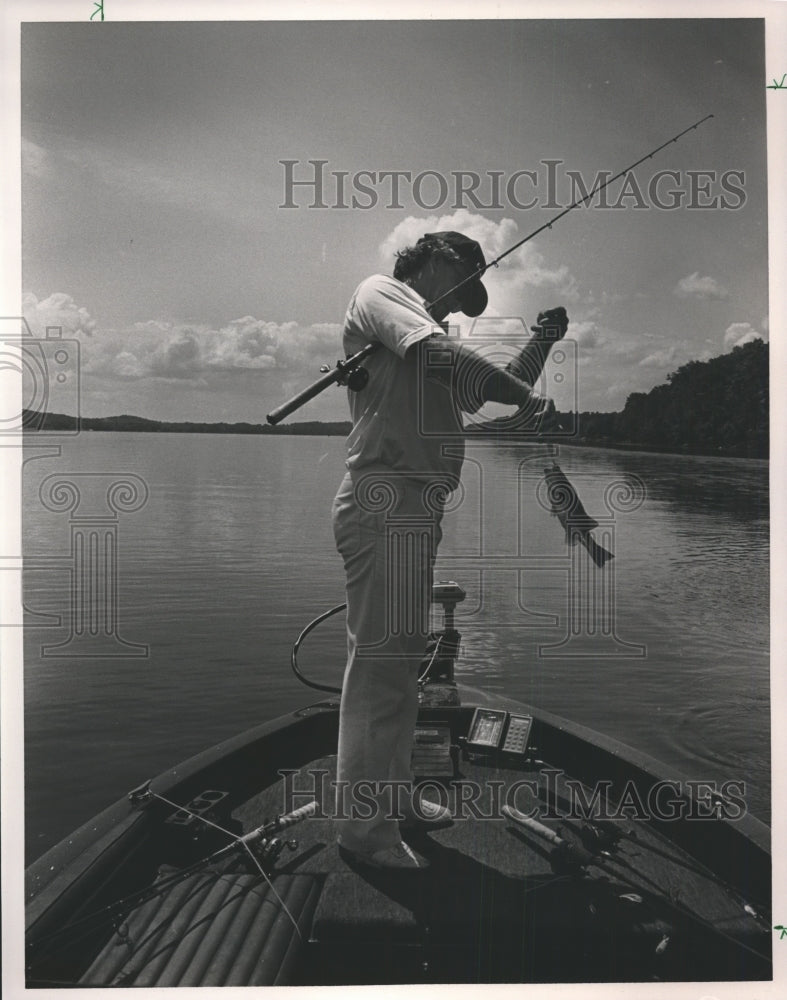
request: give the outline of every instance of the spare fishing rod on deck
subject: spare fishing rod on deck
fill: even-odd
[[[345,385],[353,391],[361,391],[368,381],[368,373],[362,366],[362,362],[382,346],[374,341],[347,359],[337,361],[335,368],[321,367],[322,377],[267,415],[267,422],[272,425],[277,424],[333,384]],[[555,223],[576,208],[584,204],[612,183],[630,172],[646,160],[651,158],[663,149],[714,116],[710,113],[691,126],[683,130],[610,178],[594,187],[591,191],[561,211],[551,219],[520,240],[484,266],[480,266],[465,278],[432,302],[427,304],[428,311],[440,302],[452,295],[469,282],[477,280],[491,267],[496,267],[499,262],[546,229],[551,229]]]

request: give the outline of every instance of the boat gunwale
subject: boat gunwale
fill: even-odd
[[[88,875],[91,867],[96,866],[122,841],[132,835],[141,836],[161,813],[161,802],[142,808],[132,805],[127,793],[52,847],[28,866],[25,875],[26,925],[28,934],[46,914],[47,910],[59,900],[69,885]],[[310,726],[334,707],[331,703],[322,702],[304,707],[267,721],[205,749],[151,779],[149,785],[152,791],[167,797],[177,795],[179,789],[187,787],[206,771],[222,763],[226,764],[233,755],[252,753],[256,745],[295,725]]]

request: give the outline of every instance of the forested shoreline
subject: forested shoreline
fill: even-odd
[[[755,340],[707,361],[691,361],[667,376],[666,383],[628,397],[622,412],[581,412],[575,421],[572,413],[558,414],[565,426],[577,425],[577,436],[558,439],[570,444],[691,454],[722,455],[751,458],[768,458],[769,449],[769,414],[768,345],[761,340]],[[351,426],[350,421],[308,421],[277,425],[247,423],[168,422],[124,414],[118,416],[91,418],[24,410],[23,423],[25,433],[91,431],[348,436]],[[495,422],[484,425],[495,434]]]
[[[667,383],[655,387],[647,393],[634,393],[629,396],[622,411],[611,413],[586,412],[579,415],[579,432],[575,443],[612,447],[625,447],[685,454],[721,454],[752,458],[767,458],[769,453],[769,346],[761,340],[755,340],[705,362],[691,361],[667,376]]]

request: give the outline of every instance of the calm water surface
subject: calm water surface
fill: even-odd
[[[25,601],[28,612],[25,653],[26,832],[29,861],[131,788],[209,745],[321,696],[300,685],[288,668],[291,644],[307,621],[343,600],[343,573],[333,543],[328,510],[343,472],[344,441],[340,438],[86,433],[64,445],[62,457],[28,461],[25,479]],[[542,449],[475,443],[468,450],[463,495],[446,518],[436,577],[460,581],[469,596],[458,611],[464,645],[457,675],[467,683],[501,692],[592,727],[646,752],[694,779],[745,781],[749,810],[767,821],[769,817],[768,463],[561,447],[557,458],[589,510],[612,535],[612,573],[578,577],[560,525],[539,503],[537,487],[549,458]],[[136,473],[150,489],[142,509],[117,515],[119,635],[126,641],[150,646],[147,658],[41,656],[41,647],[68,639],[70,513],[48,510],[39,499],[40,484],[53,473]],[[334,619],[312,636],[302,655],[302,668],[317,679],[340,683],[344,646],[342,623]],[[577,617],[577,607],[607,610],[614,625],[608,635],[591,625],[601,619]],[[106,480],[82,476],[83,493]],[[645,495],[632,499],[626,488],[641,483]],[[602,578],[615,594],[599,597]]]

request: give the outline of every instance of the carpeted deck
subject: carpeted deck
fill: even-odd
[[[288,800],[283,782],[271,787],[234,813],[246,831],[308,799],[316,787],[324,816],[312,818],[289,831],[299,841],[296,850],[281,857],[281,872],[317,875],[324,882],[311,927],[311,948],[322,964],[320,975],[339,975],[339,982],[383,982],[380,963],[402,962],[403,981],[411,981],[406,959],[409,954],[428,964],[433,981],[529,982],[683,979],[724,978],[740,978],[740,962],[749,960],[759,968],[757,954],[719,946],[712,929],[730,935],[729,942],[761,935],[761,929],[739,900],[710,876],[703,875],[692,860],[648,830],[646,824],[619,824],[629,835],[607,859],[579,874],[556,867],[550,843],[512,823],[492,803],[504,801],[515,782],[536,780],[537,774],[467,761],[461,763],[461,778],[486,790],[473,811],[457,802],[456,785],[443,790],[457,820],[445,829],[404,833],[408,843],[431,862],[424,873],[394,873],[348,865],[336,850],[330,783],[335,776],[335,758],[318,759],[290,779],[299,796]],[[567,840],[579,843],[579,822],[546,818],[545,823]],[[526,812],[538,800],[530,790],[520,784],[515,804]],[[692,961],[692,952],[700,938],[710,947],[706,963]]]

